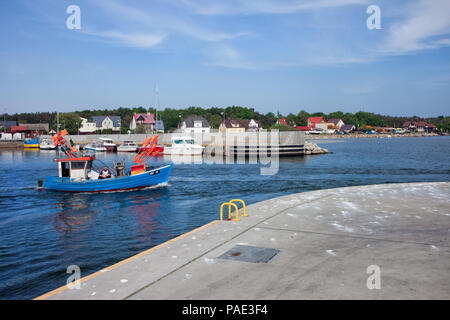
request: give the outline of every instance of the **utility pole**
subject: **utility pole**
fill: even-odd
[[[278,125],[278,142],[280,146],[280,116],[279,111],[277,111]]]
[[[4,131],[6,134],[6,108],[4,108]]]

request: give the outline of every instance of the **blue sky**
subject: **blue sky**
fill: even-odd
[[[33,0],[0,1],[0,112],[74,111],[89,108],[107,108],[154,105],[154,87],[158,86],[161,107],[183,108],[188,106],[219,107],[238,105],[254,108],[261,112],[296,113],[302,109],[311,112],[340,110],[346,112],[366,111],[392,115],[436,116],[449,114],[450,89],[450,1],[446,0],[284,0],[145,0]],[[73,3],[81,8],[81,30],[68,30],[66,8]],[[369,30],[365,23],[370,15],[366,11],[369,5],[379,5],[381,12],[381,30]]]

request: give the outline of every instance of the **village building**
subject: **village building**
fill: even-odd
[[[334,133],[336,131],[334,123],[322,122],[324,123],[316,123],[314,128],[330,134]]]
[[[307,126],[313,128],[315,128],[317,124],[323,123],[325,122],[323,117],[309,117],[307,121]]]
[[[251,120],[247,120],[247,131],[250,132],[257,132],[263,129],[262,126],[261,122],[260,120],[250,119]]]
[[[412,132],[433,132],[437,131],[437,127],[435,125],[425,121],[406,121],[402,126],[404,130]]]
[[[347,133],[353,132],[355,129],[356,131],[356,129],[355,125],[351,124],[344,124],[344,125],[340,127],[340,131]]]
[[[343,120],[342,119],[330,118],[332,119],[328,119],[327,123],[331,123],[335,126],[333,127],[339,131],[344,124],[345,124]]]
[[[284,118],[280,118],[280,119],[276,121],[276,125],[280,125],[289,126],[289,125],[286,119]]]
[[[143,126],[145,130],[145,133],[152,133],[154,130],[155,121],[154,114],[152,113],[144,113],[138,114],[134,113],[130,123],[130,130],[131,130],[135,131],[138,126]]]
[[[192,115],[188,117],[185,120],[179,124],[178,129],[183,133],[189,134],[204,133],[210,133],[210,128],[211,128],[209,123],[204,117],[196,115]]]
[[[219,125],[219,132],[224,133],[236,133],[245,132],[246,128],[244,123],[238,119],[227,119]]]
[[[93,120],[96,124],[97,131],[101,131],[105,130],[110,129],[114,132],[120,132],[121,126],[121,117],[119,116],[93,116],[92,118]]]
[[[1,121],[0,123],[0,127],[1,129],[6,128],[6,131],[10,130],[11,126],[17,126],[17,121]]]
[[[296,126],[297,130],[305,132],[309,132],[311,129],[311,127],[307,126],[297,126],[299,125]]]
[[[163,120],[157,120],[155,121],[154,130],[158,133],[164,133],[165,130]]]
[[[96,122],[89,122],[88,119],[80,117],[81,121],[81,125],[79,129],[79,134],[83,134],[81,135],[88,134],[95,134],[97,130],[97,127]]]

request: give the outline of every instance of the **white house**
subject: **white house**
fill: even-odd
[[[82,134],[92,134],[96,133],[97,128],[95,122],[88,122],[88,119],[80,117],[80,118],[82,121],[81,126],[79,129],[79,133]]]
[[[345,125],[344,121],[341,119],[332,118],[327,121],[329,123],[333,123],[336,129],[340,130],[340,128],[344,125]]]
[[[120,132],[121,126],[121,117],[119,116],[93,116],[93,120],[96,124],[96,126],[97,130],[101,130],[110,129],[113,131]]]
[[[247,120],[247,131],[252,132],[256,132],[262,130],[262,125],[260,120],[250,119],[252,120]]]
[[[210,127],[209,123],[204,117],[195,115],[191,115],[193,116],[190,116],[186,119],[179,125],[179,129],[180,129],[182,133],[190,134],[193,133],[210,133]]]

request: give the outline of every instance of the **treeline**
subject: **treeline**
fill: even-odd
[[[194,107],[192,106],[184,109],[180,109],[166,108],[159,111],[157,117],[163,120],[166,130],[173,130],[177,128],[179,122],[189,116],[194,114],[204,116],[213,128],[218,128],[224,117],[227,118],[235,118],[243,120],[253,119],[260,120],[264,129],[274,128],[278,118],[285,118],[290,126],[294,127],[295,125],[306,126],[308,117],[322,116],[326,119],[335,118],[340,118],[347,124],[353,124],[358,128],[363,128],[367,126],[400,127],[406,121],[424,120],[434,124],[441,130],[446,131],[450,130],[450,116],[442,116],[427,118],[422,118],[414,115],[409,117],[404,116],[399,117],[384,115],[361,111],[354,113],[345,113],[341,111],[332,112],[327,114],[322,112],[309,113],[303,110],[300,111],[296,114],[292,113],[286,114],[278,114],[271,112],[264,114],[249,108],[238,106],[231,106],[224,108],[213,107],[209,108]],[[87,118],[90,122],[93,116],[108,115],[120,116],[122,121],[122,133],[128,132],[130,122],[134,113],[144,113],[148,112],[156,114],[156,108],[146,108],[142,107],[128,108],[121,107],[116,109],[108,109],[86,110],[64,113],[60,113],[60,123],[72,133],[76,133],[81,123],[79,117]],[[56,112],[41,112],[37,113],[19,113],[6,116],[6,120],[17,121],[21,123],[49,123],[51,128],[56,129]]]

